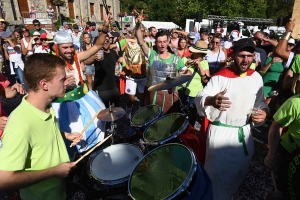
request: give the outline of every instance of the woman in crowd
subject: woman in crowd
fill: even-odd
[[[177,56],[181,57],[182,58],[190,58],[192,54],[188,48],[187,47],[187,39],[185,37],[181,37],[180,39],[179,37],[177,52]]]
[[[5,56],[8,61],[9,59],[11,72],[12,75],[16,74],[19,81],[18,82],[24,86],[26,88],[27,88],[25,82],[24,75],[23,70],[24,72],[24,63],[22,59],[21,42],[21,40],[16,38],[15,35],[20,35],[20,34],[16,32],[15,31],[13,35],[9,37],[4,39],[5,44],[3,46]]]
[[[207,60],[209,64],[210,74],[212,75],[218,71],[223,67],[225,66],[226,62],[226,56],[224,52],[221,48],[220,46],[221,42],[221,38],[216,35],[212,38],[210,45],[210,48],[211,52],[206,55],[206,60]]]
[[[274,94],[272,94],[272,91],[278,91],[279,87],[279,80],[284,70],[283,60],[274,53],[270,56],[269,56],[264,64],[264,65],[260,70],[263,75],[264,89],[264,96],[266,100],[266,103],[269,104],[271,100],[272,97],[274,97]]]
[[[95,74],[95,68],[94,64],[95,60],[95,56],[93,56],[83,61],[85,68],[85,73],[87,81],[88,87],[91,89],[93,89],[93,77]],[[89,33],[85,32],[82,35],[84,43],[81,47],[81,51],[85,51],[91,48],[94,45],[91,42],[91,37]]]
[[[21,41],[21,47],[23,55],[24,56],[26,56],[28,52],[28,46],[31,39],[29,29],[26,27],[22,27],[22,33],[23,37]]]
[[[203,85],[207,83],[210,77],[209,66],[207,60],[204,59],[206,55],[209,51],[208,50],[208,44],[204,41],[198,40],[195,44],[188,49],[191,53],[191,59],[186,62],[185,64],[189,69],[192,73],[192,79],[189,83],[189,80],[180,91],[180,95],[181,99],[185,104],[189,105],[190,111],[189,121],[192,126],[195,124],[197,115],[197,109],[196,109],[194,100],[198,92],[202,91],[203,87]]]

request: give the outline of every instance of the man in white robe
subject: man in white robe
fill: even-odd
[[[207,135],[205,168],[211,179],[213,185],[214,199],[230,200],[235,192],[246,176],[253,153],[254,148],[250,125],[250,121],[257,125],[264,122],[268,112],[263,93],[263,82],[261,76],[255,71],[249,68],[255,56],[255,47],[253,42],[249,39],[242,39],[237,41],[233,49],[234,57],[234,62],[231,67],[224,68],[214,75],[203,90],[198,93],[195,101],[199,114],[207,117],[211,122]],[[256,110],[254,115],[248,114],[251,109]]]

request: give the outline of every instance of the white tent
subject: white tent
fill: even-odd
[[[153,26],[154,27],[157,29],[171,29],[180,28],[179,26],[172,22],[168,22],[152,21],[142,21],[142,24],[147,28],[149,28]]]

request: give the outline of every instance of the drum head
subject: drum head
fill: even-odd
[[[134,168],[136,166],[143,156],[141,150],[134,146],[129,144],[117,144],[111,146],[104,149],[96,156],[94,158],[91,162],[90,171],[91,169],[91,175],[96,179],[103,182],[108,181],[113,181],[121,179],[126,177],[130,175]]]
[[[195,158],[193,154],[189,149],[182,145],[178,144],[169,144],[158,147],[146,155],[135,168],[130,177],[129,182],[128,190],[133,199],[143,199],[152,200],[168,198],[172,198],[177,193],[181,193],[187,186],[196,168],[196,163]]]
[[[172,114],[166,115],[160,118],[151,124],[145,131],[143,135],[144,139],[148,142],[156,142],[169,137],[176,133],[180,133],[185,129],[188,124],[186,119],[183,114],[178,113],[174,113],[176,114]]]
[[[152,120],[150,119],[153,119],[159,116],[161,112],[160,108],[156,105],[151,105],[143,107],[136,112],[135,112],[133,116],[132,115],[131,124],[134,126],[142,126],[146,124]]]

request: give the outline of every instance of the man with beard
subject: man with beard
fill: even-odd
[[[212,122],[208,130],[207,137],[206,158],[204,166],[212,181],[213,187],[214,199],[230,200],[246,176],[253,153],[254,149],[253,140],[250,129],[250,120],[256,125],[260,125],[266,118],[268,112],[268,108],[265,102],[263,92],[263,82],[261,76],[255,70],[249,69],[255,55],[255,44],[249,39],[241,39],[235,43],[233,50],[233,55],[234,63],[229,67],[224,68],[214,75],[203,90],[199,92],[195,100],[195,104],[200,115],[205,116]]]
[[[104,44],[103,47],[104,54],[104,58],[100,58],[100,54],[96,53],[95,71],[94,88],[98,93],[99,96],[103,101],[106,107],[109,107],[109,103],[113,104],[117,107],[119,107],[119,101],[120,93],[116,84],[115,77],[115,70],[116,62],[121,62],[122,60],[121,59],[115,50],[111,49],[110,48],[109,36],[108,38],[107,36]]]
[[[155,37],[157,33],[157,31],[155,27],[151,27],[147,30],[149,30],[149,36],[145,38],[146,43],[147,42],[151,42],[153,47],[155,44]]]
[[[94,45],[90,48],[77,54],[75,52],[73,41],[71,35],[63,31],[57,32],[54,39],[55,45],[56,55],[62,58],[66,61],[66,71],[67,79],[69,83],[65,97],[57,99],[53,104],[53,106],[56,111],[59,125],[62,131],[71,132],[81,132],[84,128],[91,120],[96,113],[101,109],[105,109],[105,106],[102,101],[96,93],[88,88],[84,81],[83,73],[80,67],[80,63],[97,53],[103,46],[108,31],[109,21],[111,18],[111,14],[109,14],[104,23],[102,32]],[[83,134],[83,139],[78,143],[77,148],[80,153],[87,150],[96,144],[104,138],[105,123],[100,121],[96,117]]]

